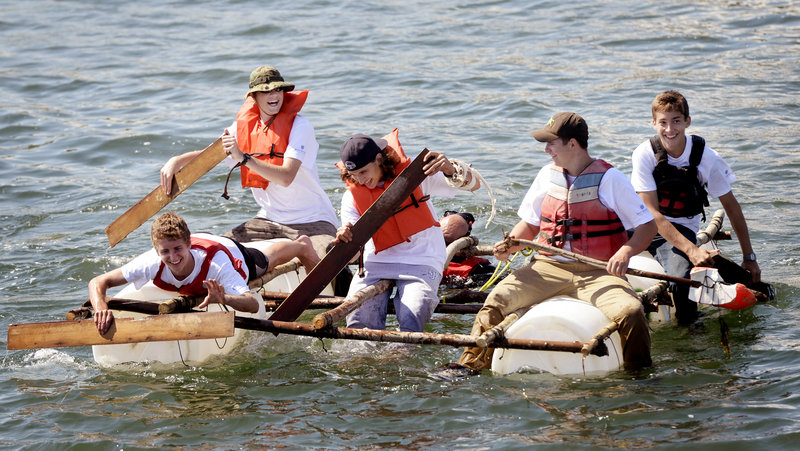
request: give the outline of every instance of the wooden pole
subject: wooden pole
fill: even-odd
[[[509,314],[498,324],[485,331],[479,336],[476,339],[477,345],[482,348],[486,348],[500,338],[504,336],[505,331],[527,312],[531,307],[523,307]]]
[[[564,257],[602,269],[606,268],[607,262],[578,254],[555,247],[527,240],[508,238],[510,245],[520,245]],[[685,278],[678,277],[630,268],[627,269],[626,274],[655,279],[665,280],[677,283],[688,284],[695,287],[701,286],[700,282]]]
[[[581,352],[584,358],[593,353],[596,348],[602,343],[614,332],[618,329],[618,324],[612,321],[605,327],[598,332],[589,342],[585,343],[581,350]]]
[[[315,329],[322,329],[331,326],[345,317],[351,312],[359,307],[365,302],[384,292],[390,290],[394,284],[392,280],[381,280],[378,282],[368,286],[353,294],[353,296],[346,298],[345,301],[335,308],[326,312],[317,315],[313,318],[312,323]]]
[[[309,324],[268,320],[261,320],[253,318],[235,316],[234,321],[234,326],[241,329],[308,336],[319,338],[352,339],[365,341],[396,342],[420,344],[446,345],[456,347],[477,347],[476,337],[459,334],[443,334],[420,332],[409,332],[363,329],[337,328],[327,328],[318,330]],[[556,351],[580,353],[584,345],[579,342],[571,342],[538,340],[504,339],[488,346],[499,348]],[[109,308],[143,313],[158,314],[158,303],[151,303],[143,301],[135,301],[111,298],[109,302]],[[607,349],[599,345],[592,353],[601,356],[607,355]],[[450,307],[467,307],[467,305],[459,306]]]
[[[336,328],[315,329],[312,325],[303,323],[241,318],[236,317],[236,327],[243,329],[270,332],[277,334],[281,333],[319,338],[347,339],[368,341],[439,345],[458,347],[477,347],[476,337],[460,334],[444,334],[421,332],[410,332],[366,329]],[[584,344],[576,341],[572,342],[540,340],[505,339],[489,345],[489,347],[498,348],[569,352],[574,353],[580,353]],[[601,356],[607,355],[607,349],[598,347],[592,353]]]

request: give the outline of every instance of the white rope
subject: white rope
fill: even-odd
[[[446,178],[448,184],[457,189],[473,192],[480,184],[486,187],[491,201],[491,211],[490,216],[486,223],[485,228],[486,230],[496,214],[496,201],[490,186],[477,170],[471,167],[471,165],[456,159],[450,159],[450,162],[455,166],[456,170],[452,176]]]

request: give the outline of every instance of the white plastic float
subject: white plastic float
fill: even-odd
[[[549,299],[533,307],[504,332],[507,338],[577,342],[586,343],[611,322],[601,311],[591,304],[569,297],[561,296]],[[615,331],[605,342],[610,355],[602,357],[591,355],[584,360],[582,354],[556,351],[534,351],[513,349],[495,349],[492,361],[492,371],[498,374],[508,374],[524,369],[547,372],[555,374],[578,374],[603,373],[618,370],[622,364],[622,354],[619,334]],[[664,274],[663,268],[649,253],[645,252],[631,258],[630,267],[655,273]],[[660,282],[660,280],[628,275],[628,279],[635,290],[645,290]],[[669,321],[670,311],[668,306],[661,306],[661,311],[651,315],[651,321]]]
[[[590,304],[571,297],[559,296],[547,300],[533,307],[524,315],[507,329],[505,333],[506,338],[519,339],[578,342],[584,343],[590,340],[611,322],[600,310]],[[498,374],[508,374],[524,369],[536,370],[557,374],[586,374],[618,370],[622,363],[622,354],[619,334],[615,331],[605,342],[610,355],[602,357],[590,355],[584,360],[582,354],[556,351],[536,351],[512,349],[495,349],[492,360],[492,371]]]

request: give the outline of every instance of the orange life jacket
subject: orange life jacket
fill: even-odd
[[[253,96],[248,96],[236,117],[237,135],[237,143],[240,150],[245,153],[251,154],[255,158],[279,166],[283,165],[284,154],[288,145],[290,135],[295,118],[303,106],[308,96],[308,90],[303,91],[285,92],[282,107],[278,114],[274,116],[268,124],[260,127],[260,111]],[[270,182],[245,166],[241,166],[241,181],[243,187],[266,188]]]
[[[552,165],[550,185],[542,206],[540,228],[538,242],[552,245],[561,248],[569,240],[572,252],[602,260],[608,260],[628,239],[627,233],[616,213],[606,207],[599,199],[599,186],[602,178],[611,165],[597,158],[569,186],[566,172],[563,168]]]
[[[400,243],[410,241],[411,236],[438,224],[426,202],[422,201],[423,193],[421,188],[417,187],[406,202],[382,225],[372,238],[377,253]],[[347,188],[353,195],[355,207],[361,215],[373,204],[388,187],[392,181],[386,181],[383,187],[370,188],[348,181]],[[388,142],[387,147],[399,157],[401,162],[396,166],[397,175],[410,164],[412,160],[405,155],[398,138],[398,129],[394,129],[392,132],[382,138]]]
[[[178,287],[162,280],[161,276],[166,265],[162,260],[158,271],[153,281],[154,285],[164,290],[177,292],[183,295],[198,296],[207,294],[207,290],[202,283],[207,279],[210,264],[216,253],[221,251],[225,253],[231,261],[233,266],[246,281],[248,277],[245,273],[242,267],[242,261],[234,257],[226,246],[215,241],[196,237],[190,237],[191,249],[201,249],[205,251],[206,255],[201,267],[200,271],[192,282],[184,286]]]

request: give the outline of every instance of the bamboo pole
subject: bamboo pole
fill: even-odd
[[[477,344],[480,348],[486,348],[500,338],[504,336],[505,331],[528,311],[530,307],[523,307],[509,314],[498,324],[485,331],[475,339]]]
[[[312,321],[313,326],[318,330],[329,327],[344,318],[348,314],[359,307],[365,302],[384,292],[390,290],[394,285],[393,281],[384,279],[374,284],[368,286],[360,290],[349,297],[337,307],[333,309],[315,316]]]
[[[249,288],[253,289],[261,287],[280,275],[294,271],[298,271],[301,266],[299,260],[294,259],[286,263],[277,266],[270,271],[257,278],[254,279],[248,282]]]

